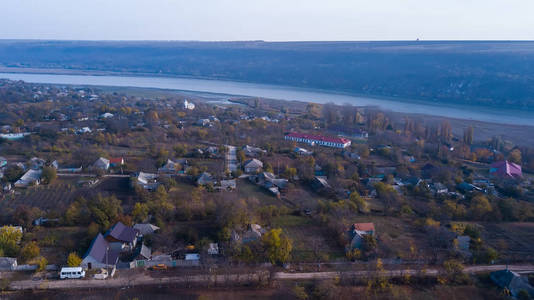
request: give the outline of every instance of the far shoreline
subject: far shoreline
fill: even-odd
[[[196,80],[217,83],[239,84],[256,86],[261,89],[284,90],[300,93],[314,93],[336,97],[345,97],[375,100],[382,103],[375,104],[383,110],[408,114],[412,112],[399,110],[398,107],[406,105],[413,105],[427,111],[416,113],[431,116],[452,118],[510,125],[534,126],[534,122],[524,120],[534,120],[534,111],[494,106],[474,106],[469,104],[447,103],[440,103],[422,100],[378,95],[360,94],[347,91],[329,90],[267,83],[232,80],[223,78],[151,73],[141,73],[72,69],[8,67],[0,65],[0,73],[30,75],[86,76],[95,77],[112,77],[123,78],[156,79]],[[297,101],[324,104],[329,102],[310,98],[310,100],[296,99],[287,99],[257,95],[245,95],[241,94],[187,89],[139,86],[130,86],[141,88],[171,90],[217,94],[233,96],[253,97],[277,99],[285,101]],[[456,110],[458,114],[462,111],[470,111],[487,116],[485,117],[457,117],[449,115],[428,113],[428,111],[439,111],[444,110]],[[515,123],[507,121],[488,121],[490,115],[498,120],[501,113],[506,113],[508,119],[516,113],[522,121]],[[123,85],[105,85],[88,83],[83,86],[107,86],[128,87]],[[65,83],[45,83],[57,85],[80,85]],[[388,108],[387,103],[397,106],[397,109]],[[331,101],[338,105],[343,105],[346,103]],[[359,105],[351,104],[357,106],[376,106],[367,104]]]

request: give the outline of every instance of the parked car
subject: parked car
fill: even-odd
[[[94,274],[94,279],[103,280],[107,278],[108,278],[108,271],[105,269],[101,269],[101,272],[100,273]]]
[[[168,266],[167,268],[167,265],[163,264],[158,264],[151,267],[152,270],[167,270]]]

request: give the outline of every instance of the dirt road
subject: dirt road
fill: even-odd
[[[86,279],[82,280],[49,280],[37,281],[29,280],[15,281],[10,284],[10,289],[16,290],[33,289],[60,289],[93,288],[130,287],[142,285],[190,284],[197,283],[206,283],[211,282],[213,285],[229,283],[243,283],[257,281],[271,277],[272,280],[298,280],[321,279],[331,279],[343,277],[348,277],[365,278],[378,275],[376,271],[321,272],[293,273],[281,272],[271,273],[265,270],[252,273],[238,274],[214,274],[188,275],[153,277],[149,273],[143,272],[130,272],[126,274],[121,274],[116,278],[105,280]],[[388,277],[396,277],[406,275],[417,276],[415,275],[435,276],[439,273],[439,269],[426,269],[423,274],[422,270],[410,269],[403,269],[401,270],[386,270],[380,275]],[[500,270],[505,269],[507,265],[485,265],[465,267],[464,272],[470,274]],[[534,265],[510,265],[507,269],[521,273],[534,273]]]

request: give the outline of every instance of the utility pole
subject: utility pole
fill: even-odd
[[[109,246],[106,246],[106,269],[107,275],[109,278],[109,265],[108,258]]]

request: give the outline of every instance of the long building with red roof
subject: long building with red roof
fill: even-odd
[[[285,140],[289,140],[299,142],[307,143],[313,145],[317,144],[322,146],[338,148],[345,148],[351,145],[351,141],[349,139],[337,137],[330,137],[318,135],[314,135],[294,132],[285,135]]]

